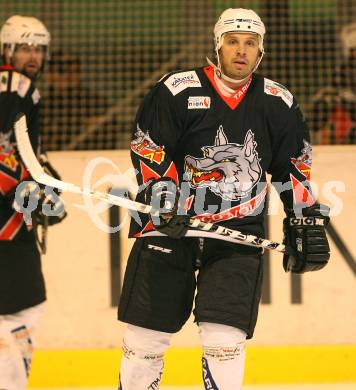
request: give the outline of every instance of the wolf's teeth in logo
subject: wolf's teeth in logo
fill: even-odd
[[[195,187],[201,186],[205,181],[209,182],[210,181],[218,181],[222,179],[223,178],[223,174],[217,170],[205,171],[203,171],[199,170],[192,166],[187,166],[189,165],[188,163],[185,170],[187,174],[189,180],[191,184]]]
[[[248,130],[243,145],[228,142],[222,126],[220,126],[215,137],[215,142],[213,146],[204,146],[202,150],[204,158],[196,158],[189,155],[185,157],[185,172],[191,188],[207,187],[213,192],[223,198],[229,200],[238,200],[248,195],[252,189],[258,182],[262,174],[262,171],[256,149],[257,144],[254,140],[254,135],[251,130]]]

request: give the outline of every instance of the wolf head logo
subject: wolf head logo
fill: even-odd
[[[221,125],[215,138],[215,142],[213,146],[204,146],[202,149],[204,158],[196,158],[189,155],[185,157],[185,174],[189,183],[192,188],[207,187],[213,192],[224,199],[232,201],[241,199],[249,194],[254,186],[257,184],[262,174],[262,171],[256,149],[257,144],[254,140],[254,135],[252,131],[248,130],[243,145],[235,143],[229,143],[225,134]]]

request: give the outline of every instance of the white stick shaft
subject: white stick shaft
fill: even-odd
[[[46,174],[43,168],[38,161],[36,156],[32,148],[29,138],[25,115],[22,115],[15,123],[15,131],[18,149],[24,163],[34,180],[44,185],[56,188],[65,191],[89,196],[106,202],[110,204],[141,212],[147,214],[151,212],[151,206],[136,202],[129,199],[110,194],[97,191],[87,188],[82,188],[76,185],[56,179]],[[247,235],[239,231],[210,223],[206,223],[197,219],[191,218],[189,223],[190,227],[194,228],[206,233],[211,233],[215,236],[238,243],[251,246],[275,250],[281,252],[285,252],[286,248],[283,244],[275,242],[252,235]],[[188,231],[186,236],[196,236],[195,232]]]

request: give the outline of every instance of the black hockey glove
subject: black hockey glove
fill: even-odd
[[[31,225],[32,221],[31,215],[37,206],[39,197],[39,188],[37,183],[33,181],[25,181],[21,182],[10,191],[6,195],[7,202],[10,207],[18,212],[23,213],[25,221],[27,225]]]
[[[294,273],[301,273],[319,270],[326,266],[330,257],[330,250],[325,230],[329,220],[329,208],[324,205],[317,204],[303,209],[300,216],[296,215],[292,210],[286,210],[287,217],[283,220],[284,240],[284,244],[290,247],[294,253],[286,253],[283,258],[283,267],[286,272],[290,271]]]
[[[36,225],[46,225],[51,226],[59,223],[63,221],[67,214],[64,208],[64,204],[59,195],[59,190],[52,188],[48,190],[42,189],[40,191],[38,205],[36,209],[33,214],[33,217]]]
[[[146,203],[152,206],[150,217],[153,224],[156,230],[174,239],[178,239],[184,236],[188,229],[190,217],[187,215],[177,215],[179,192],[178,188],[173,180],[167,178],[165,179],[153,180],[151,182],[146,190]]]
[[[28,219],[32,219],[33,224],[36,225],[50,226],[61,222],[65,218],[67,214],[64,209],[64,205],[59,196],[59,190],[52,188],[47,188],[47,190],[42,186],[33,181],[21,182],[15,189],[12,202],[12,207],[19,212],[24,213]]]

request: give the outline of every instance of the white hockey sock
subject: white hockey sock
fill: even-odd
[[[0,324],[0,389],[13,390],[23,390],[26,388],[27,378],[27,372],[23,357],[23,352],[17,340],[17,336],[21,337],[24,332],[28,334],[26,328],[18,330],[14,329],[11,329],[3,323],[4,324]]]
[[[159,389],[164,363],[163,358],[165,352],[169,345],[172,334],[163,332],[156,331],[132,325],[128,325],[124,335],[123,346],[123,354],[120,371],[120,381],[119,390],[155,390]]]
[[[0,389],[13,390],[22,390],[26,389],[27,379],[29,375],[33,350],[33,343],[34,331],[42,314],[44,304],[40,304],[13,314],[4,315],[0,315]]]
[[[226,325],[203,322],[199,324],[200,332],[203,348],[203,356],[202,360],[203,370],[203,381],[206,390],[240,390],[243,382],[245,357],[245,349],[246,333],[236,328]]]

